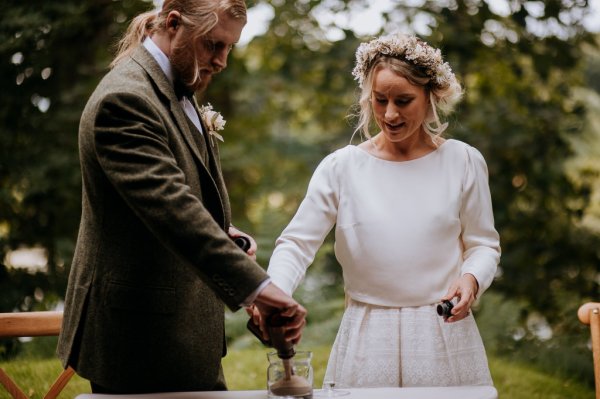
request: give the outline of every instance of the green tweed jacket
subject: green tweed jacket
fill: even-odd
[[[230,207],[218,159],[218,148],[207,145],[211,161],[205,164],[190,126],[169,81],[148,51],[140,45],[131,56],[109,72],[94,91],[82,114],[79,133],[80,158],[83,182],[82,217],[66,297],[63,323],[57,351],[64,365],[69,364],[82,376],[103,387],[132,392],[182,391],[224,389],[220,359],[225,355],[224,333],[224,303],[234,311],[267,277],[266,273],[231,241],[225,232],[230,224]]]

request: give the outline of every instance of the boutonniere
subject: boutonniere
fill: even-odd
[[[200,115],[205,125],[208,130],[209,138],[212,146],[214,147],[213,137],[223,142],[224,140],[222,135],[216,132],[222,130],[223,130],[226,123],[222,116],[219,112],[213,110],[213,106],[209,103],[205,106],[201,106],[199,109]]]

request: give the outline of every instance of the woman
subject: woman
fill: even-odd
[[[361,87],[359,124],[357,129],[369,139],[356,146],[350,145],[334,152],[324,159],[313,174],[306,196],[293,219],[278,239],[268,270],[273,282],[290,294],[296,289],[328,232],[335,226],[335,253],[343,269],[345,288],[349,300],[330,357],[325,378],[343,387],[492,385],[484,347],[470,309],[474,300],[491,285],[500,257],[499,237],[495,229],[485,160],[476,149],[462,142],[440,137],[448,125],[440,122],[439,113],[448,114],[461,96],[462,90],[448,64],[444,62],[439,51],[413,36],[397,34],[382,37],[360,45],[353,74]],[[436,307],[440,300],[453,300],[455,304],[448,318],[437,316]],[[379,132],[371,137],[370,128],[374,120]]]

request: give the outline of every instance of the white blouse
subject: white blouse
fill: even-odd
[[[478,297],[491,285],[500,257],[499,235],[495,229],[485,160],[477,149],[457,140],[446,140],[438,149],[418,159],[397,162],[380,159],[353,145],[338,150],[326,157],[316,169],[309,184],[306,196],[293,219],[278,239],[267,270],[273,282],[290,295],[297,288],[329,231],[335,225],[335,254],[343,269],[346,293],[355,300],[375,305],[399,307],[428,305],[438,302],[455,279],[465,273],[473,273],[479,284]]]

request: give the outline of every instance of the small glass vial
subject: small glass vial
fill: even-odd
[[[273,399],[285,398],[312,399],[313,395],[313,369],[311,364],[312,356],[312,352],[308,351],[297,351],[294,356],[288,359],[283,359],[278,356],[277,352],[271,352],[267,354],[269,365],[267,371],[267,383],[268,397]]]

